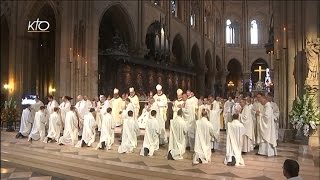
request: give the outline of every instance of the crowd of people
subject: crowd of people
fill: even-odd
[[[98,141],[96,149],[110,150],[114,144],[116,127],[121,128],[121,143],[118,149],[118,153],[132,153],[137,146],[140,129],[145,129],[143,144],[139,155],[146,156],[152,156],[158,150],[161,145],[168,144],[168,160],[181,160],[187,149],[193,153],[193,164],[211,162],[211,153],[219,148],[221,126],[225,128],[227,133],[226,142],[226,155],[224,163],[230,166],[237,166],[244,165],[243,154],[253,151],[256,146],[258,148],[257,155],[277,156],[277,145],[279,118],[279,108],[273,100],[272,94],[257,93],[254,97],[240,95],[236,97],[225,99],[211,95],[203,98],[196,98],[191,90],[184,92],[180,89],[177,90],[177,99],[171,102],[162,91],[161,85],[157,85],[155,94],[150,93],[140,114],[140,101],[133,88],[129,88],[129,94],[120,96],[118,89],[114,89],[113,98],[102,95],[94,101],[89,100],[86,96],[78,95],[76,105],[71,104],[71,96],[62,96],[60,106],[53,96],[48,96],[48,103],[46,107],[37,96],[35,104],[27,105],[22,112],[20,128],[16,138],[28,138],[28,141],[42,141],[46,143],[55,142],[60,145],[69,145],[77,147],[90,147],[94,142]],[[169,100],[172,104],[173,117],[167,118]],[[165,126],[166,120],[170,121],[169,133],[166,132]],[[224,121],[219,121],[222,113]]]

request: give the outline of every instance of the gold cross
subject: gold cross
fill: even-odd
[[[261,65],[260,67],[259,65],[259,69],[254,70],[254,72],[258,72],[259,74],[259,81],[261,81],[261,73],[266,71],[266,69],[262,69]]]

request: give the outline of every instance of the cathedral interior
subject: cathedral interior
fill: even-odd
[[[175,100],[177,88],[193,91],[197,97],[212,95],[225,98],[239,96],[240,94],[253,95],[261,87],[263,91],[272,93],[280,109],[280,129],[292,129],[288,117],[296,97],[301,97],[307,88],[311,89],[319,105],[320,99],[319,82],[320,10],[320,2],[311,0],[284,1],[278,0],[128,0],[33,0],[1,0],[1,107],[7,98],[14,97],[20,109],[21,98],[27,95],[38,95],[45,103],[47,95],[52,95],[58,100],[60,96],[67,95],[74,98],[73,105],[78,94],[92,98],[101,94],[112,95],[114,88],[118,88],[121,94],[126,93],[130,87],[134,87],[139,97],[145,96],[151,91],[156,92],[155,85],[160,84],[170,100]],[[319,171],[313,169],[304,176],[310,180],[319,176]],[[280,179],[271,173],[269,179]],[[267,160],[272,169],[273,160]],[[117,160],[125,162],[120,155]],[[261,160],[254,159],[252,165]],[[255,170],[251,169],[253,178]],[[146,161],[138,161],[149,165]]]

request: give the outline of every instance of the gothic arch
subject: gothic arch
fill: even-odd
[[[120,3],[113,3],[105,9],[99,19],[99,42],[98,48],[102,50],[106,49],[111,47],[112,43],[112,38],[118,31],[120,37],[124,42],[128,44],[128,50],[132,49],[135,45],[135,30],[131,19],[128,12],[124,6]],[[108,36],[104,36],[104,39],[100,39],[102,34],[106,35],[110,35]]]
[[[209,50],[207,50],[205,54],[205,68],[206,66],[205,71],[205,88],[206,94],[210,94],[211,93],[211,89],[213,80],[212,75],[213,71],[212,66],[212,59],[211,54]]]
[[[173,57],[175,60],[173,61],[180,65],[184,65],[188,62],[185,62],[186,59],[185,45],[182,37],[179,33],[175,35],[173,40],[172,42],[172,46],[171,50],[172,50]]]
[[[253,83],[256,83],[259,79],[259,73],[254,71],[260,68],[258,67],[261,66],[261,69],[266,70],[264,69],[269,68],[267,61],[261,58],[256,59],[253,63],[252,61],[251,68],[251,79]],[[263,73],[262,71],[261,77],[265,77],[266,73],[265,70]],[[264,81],[264,79],[261,80]]]
[[[239,93],[243,93],[237,88],[242,84],[241,79],[242,73],[242,69],[240,61],[236,59],[230,59],[227,65],[228,74],[226,78],[226,82],[225,82],[227,86],[227,95],[229,96],[233,96]],[[234,84],[233,85],[233,86],[230,85]]]
[[[192,47],[191,52],[191,59],[194,66],[197,72],[197,70],[199,70],[201,64],[200,60],[201,62],[201,57],[199,48],[196,42]]]
[[[8,82],[9,80],[9,52],[10,36],[9,25],[6,17],[4,16],[6,15],[1,15],[1,54],[0,52],[1,58],[1,85],[5,84],[6,83],[10,83]],[[3,100],[7,99],[8,94],[2,90],[1,91],[1,101]],[[1,106],[2,106],[2,102],[1,102]]]

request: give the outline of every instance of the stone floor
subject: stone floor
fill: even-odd
[[[212,162],[209,164],[192,165],[192,154],[189,152],[186,153],[183,160],[175,161],[170,161],[166,160],[167,145],[162,147],[157,151],[153,157],[148,157],[138,156],[141,148],[143,136],[139,137],[138,147],[132,154],[118,154],[117,150],[119,143],[117,139],[112,149],[108,151],[102,150],[95,150],[96,144],[95,142],[92,147],[78,148],[67,146],[60,146],[55,143],[45,143],[34,141],[31,143],[24,139],[15,139],[16,132],[9,132],[1,131],[1,179],[127,179],[213,179],[223,179],[227,180],[246,179],[252,179],[263,180],[274,179],[278,180],[285,179],[282,174],[282,166],[285,159],[289,158],[297,160],[300,165],[300,174],[304,180],[319,180],[319,149],[312,150],[307,146],[290,143],[280,143],[278,149],[278,156],[269,158],[255,155],[256,151],[247,154],[243,156],[246,166],[242,167],[228,167],[223,164],[225,149],[225,133],[221,131],[221,140],[220,149],[212,154]],[[117,132],[121,131],[118,128]]]

